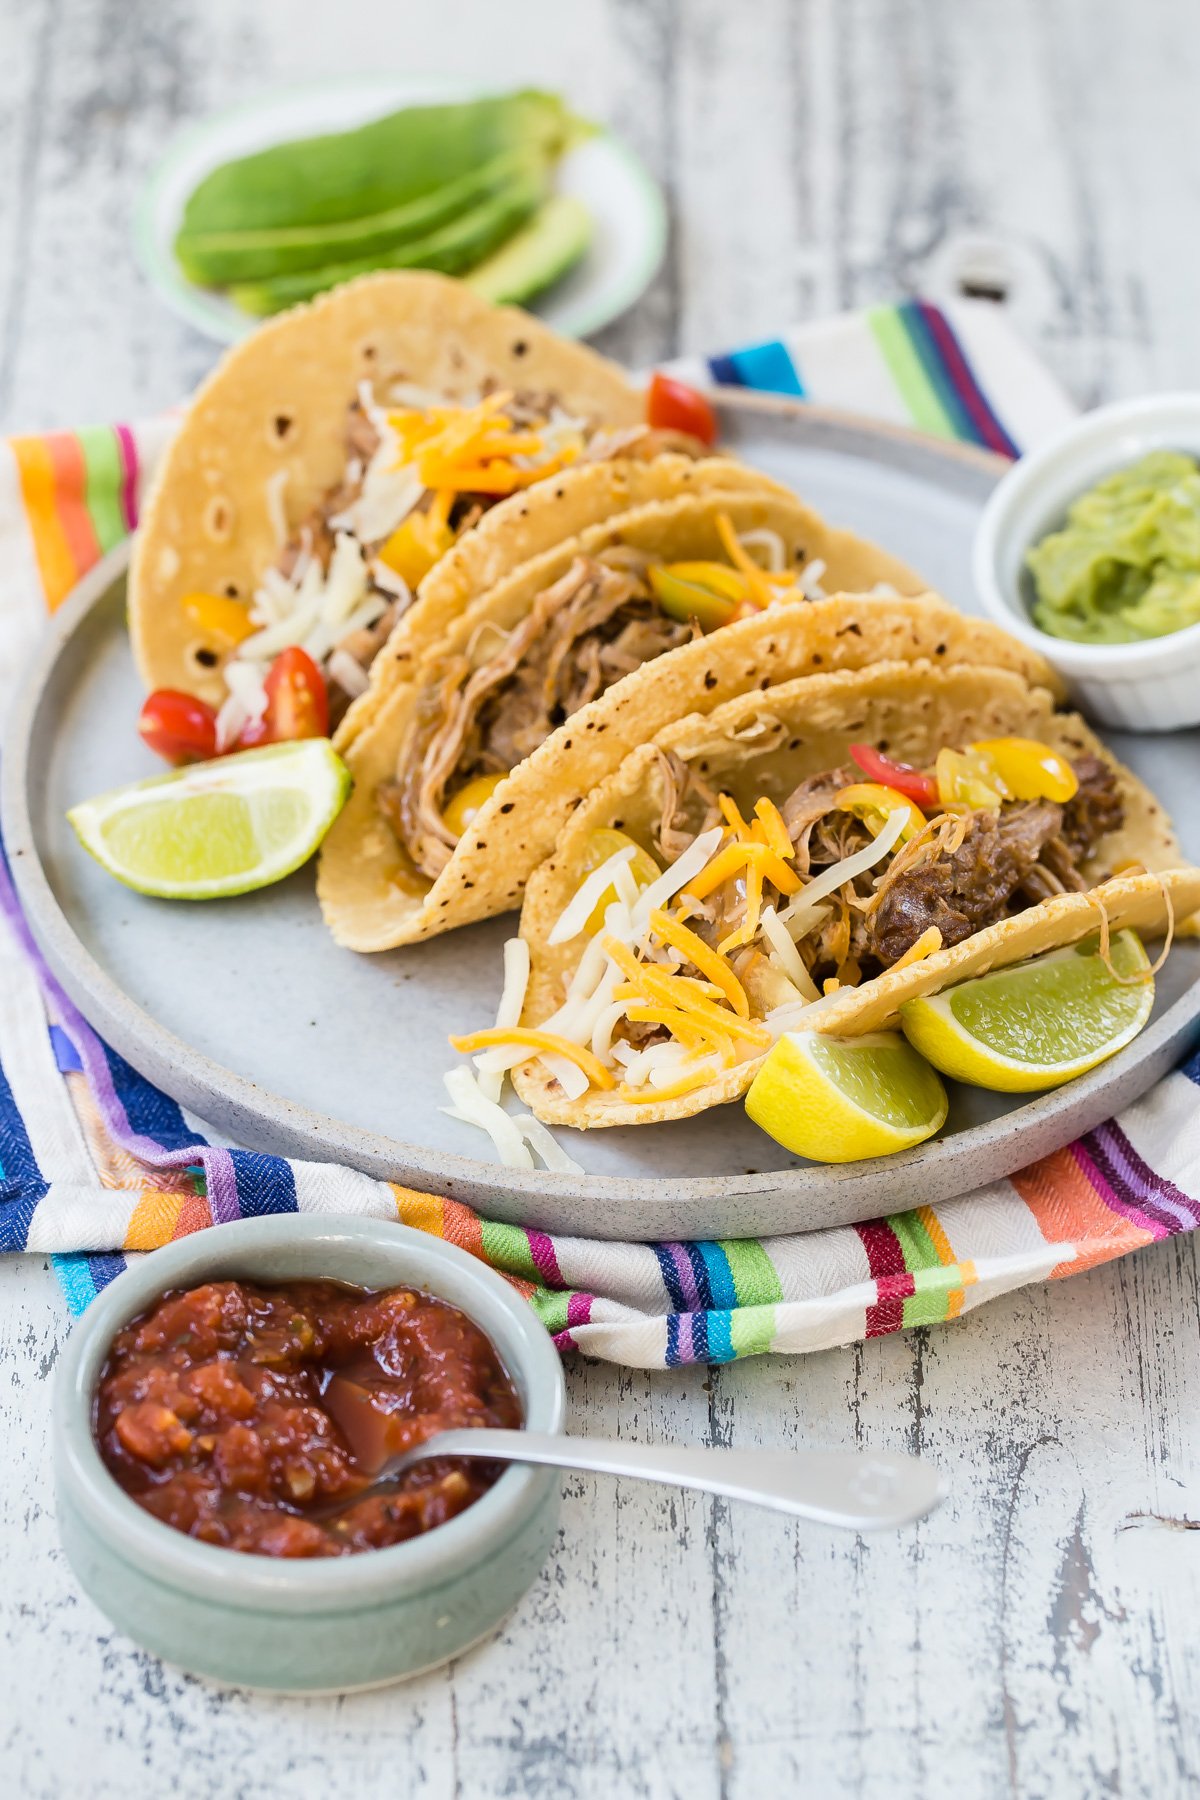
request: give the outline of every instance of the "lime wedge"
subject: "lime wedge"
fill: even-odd
[[[879,1032],[852,1039],[837,1039],[806,1031],[787,1034],[770,1051],[747,1093],[745,1104],[750,1118],[789,1151],[819,1162],[850,1162],[903,1150],[932,1136],[944,1122],[949,1102],[939,1077],[898,1033]]]
[[[902,1029],[912,1044],[938,1069],[960,1081],[998,1091],[1022,1092],[1060,1085],[1115,1054],[1141,1030],[1151,1014],[1155,987],[1145,950],[1136,934],[1127,930],[1113,935],[1110,948],[1111,970],[1099,956],[1096,936],[1004,970],[997,970],[934,995],[909,1000],[900,1009]]]
[[[72,808],[67,816],[85,848],[119,881],[148,896],[194,900],[232,896],[261,888],[293,872],[315,851],[345,801],[351,785],[349,773],[326,739],[313,738],[263,747],[187,767],[99,795]]]

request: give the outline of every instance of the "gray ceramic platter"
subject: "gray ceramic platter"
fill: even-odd
[[[274,888],[230,902],[187,905],[150,901],[117,885],[79,848],[63,815],[77,800],[157,769],[132,728],[141,697],[123,625],[125,557],[115,552],[60,609],[12,720],[3,767],[3,825],[18,888],[41,948],[73,1000],[122,1055],[181,1102],[237,1142],[259,1150],[353,1166],[478,1204],[490,1217],[586,1236],[636,1239],[779,1234],[864,1219],[917,1201],[932,1203],[1002,1175],[1065,1143],[1141,1093],[1200,1038],[1200,944],[1178,943],[1158,981],[1154,1015],[1145,1032],[1120,1056],[1059,1091],[1021,1102],[958,1088],[940,1138],[900,1156],[842,1167],[800,1163],[752,1126],[737,1103],[688,1122],[560,1136],[588,1173],[581,1177],[510,1171],[487,1158],[483,1135],[444,1116],[443,1072],[455,1061],[446,1033],[490,1024],[499,988],[500,948],[514,921],[499,920],[376,958],[360,958],[333,945],[316,908],[311,868]],[[789,483],[832,520],[863,532],[913,565],[958,606],[974,611],[968,559],[977,516],[1003,465],[983,454],[785,401],[752,397],[722,404],[723,437],[732,451]],[[1200,858],[1200,802],[1191,779],[1198,734],[1111,738],[1113,746],[1166,801],[1190,855]]]

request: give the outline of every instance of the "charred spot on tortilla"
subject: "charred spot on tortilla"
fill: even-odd
[[[241,599],[241,593],[238,584],[230,580],[223,583],[222,590],[225,596],[231,599]]]
[[[272,414],[268,427],[268,441],[274,449],[282,449],[293,435],[297,422],[294,414],[284,411]]]
[[[220,661],[218,653],[209,647],[201,645],[194,648],[190,654],[195,664],[206,671],[215,668]]]
[[[512,355],[518,359],[526,355],[528,348],[527,340],[519,339],[512,344]]]
[[[214,542],[223,543],[228,542],[233,533],[234,519],[234,509],[231,501],[224,495],[213,495],[204,510],[203,519],[203,527],[207,536]]]
[[[514,810],[514,803],[510,801],[501,804],[498,810],[502,814],[507,814]]]
[[[703,682],[705,689],[710,691],[718,685],[718,677],[711,671],[706,671],[703,678]]]

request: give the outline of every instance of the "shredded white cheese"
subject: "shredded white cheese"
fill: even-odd
[[[265,482],[266,499],[268,515],[276,540],[278,548],[282,551],[288,540],[288,530],[283,495],[283,491],[288,482],[290,471],[283,467],[270,475]]]
[[[815,920],[815,904],[880,861],[897,843],[910,817],[907,808],[897,807],[892,811],[877,837],[861,850],[835,864],[810,881],[792,900],[779,917],[789,929],[793,938],[803,936]]]
[[[791,936],[772,905],[762,908],[760,919],[760,929],[769,946],[768,960],[780,969],[796,988],[803,999],[810,1001],[818,999],[818,990],[800,956]]]
[[[569,1100],[579,1099],[587,1091],[590,1084],[588,1076],[576,1064],[565,1057],[556,1054],[544,1053],[537,1059],[552,1077],[557,1080]]]
[[[453,1103],[453,1115],[479,1127],[488,1133],[502,1161],[508,1167],[531,1169],[535,1166],[532,1154],[520,1129],[512,1118],[498,1105],[483,1094],[469,1068],[460,1066],[444,1074],[444,1084]]]
[[[630,844],[618,850],[588,876],[584,880],[552,928],[547,941],[551,948],[568,942],[582,931],[595,907],[609,888],[613,887],[616,869],[629,862],[635,854],[635,846]]]
[[[346,650],[334,649],[328,660],[328,675],[351,699],[357,698],[367,691],[370,685],[368,673]]]
[[[826,598],[826,591],[821,583],[827,567],[824,559],[816,558],[802,568],[798,576],[798,584],[804,597],[810,600]]]
[[[345,532],[338,532],[324,583],[320,606],[320,616],[324,622],[334,626],[345,621],[362,601],[368,589],[368,573],[361,547],[357,539]]]
[[[634,912],[634,923],[639,935],[647,928],[651,912],[662,907],[700,873],[721,845],[725,830],[718,826],[700,834],[657,880],[651,883],[642,893]]]
[[[503,949],[503,984],[495,1020],[496,1028],[511,1029],[519,1024],[526,994],[530,970],[530,956],[528,944],[518,936],[506,940]],[[479,1086],[487,1099],[498,1103],[503,1089],[504,1070],[487,1065],[484,1055],[476,1058]]]
[[[220,754],[234,747],[247,723],[257,723],[264,715],[268,702],[264,684],[268,665],[262,663],[242,662],[231,659],[224,670],[229,691],[216,717],[216,746]]]
[[[771,573],[781,573],[787,569],[787,557],[786,550],[782,537],[772,529],[763,527],[749,530],[739,534],[739,541],[745,549],[762,548],[766,553],[766,570]]]
[[[399,599],[410,605],[414,596],[408,582],[380,558],[374,558],[370,564],[370,572],[372,581],[375,586],[395,599]]]
[[[540,1158],[546,1169],[561,1173],[582,1174],[584,1168],[566,1152],[546,1126],[532,1115],[527,1113],[513,1114],[513,1122],[521,1132],[529,1146]]]

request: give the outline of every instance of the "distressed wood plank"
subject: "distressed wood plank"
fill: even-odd
[[[729,1443],[910,1443],[953,1472],[953,1500],[915,1533],[860,1544],[693,1497],[571,1479],[558,1555],[499,1638],[450,1669],[388,1693],[299,1703],[215,1691],[137,1653],[78,1594],[57,1548],[50,1505],[46,1382],[65,1323],[47,1271],[36,1261],[0,1266],[0,1420],[10,1464],[0,1508],[0,1680],[13,1700],[0,1726],[0,1763],[8,1791],[47,1800],[71,1789],[105,1800],[131,1791],[305,1800],[351,1784],[364,1795],[722,1796],[1106,1792],[1174,1796],[1200,1781],[1194,1624],[1200,1593],[1200,1347],[1196,1242],[1189,1239],[1066,1283],[1009,1297],[954,1327],[798,1360],[648,1376],[575,1363],[570,1374],[573,1424],[586,1431]],[[143,180],[175,126],[269,86],[391,66],[565,86],[582,109],[612,120],[672,190],[672,246],[666,267],[642,303],[604,335],[603,346],[633,364],[767,335],[787,320],[916,291],[948,294],[979,260],[1005,271],[1012,315],[1082,400],[1196,380],[1200,257],[1193,245],[1200,49],[1189,0],[1141,8],[1094,0],[769,0],[738,10],[711,0],[512,0],[503,8],[449,0],[434,9],[166,0],[150,11],[111,0],[12,0],[0,30],[0,422],[27,428],[154,410],[187,391],[216,353],[151,299],[131,259],[128,214]]]

